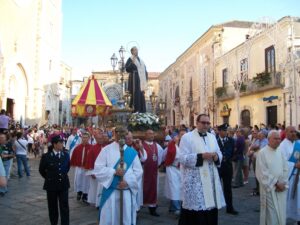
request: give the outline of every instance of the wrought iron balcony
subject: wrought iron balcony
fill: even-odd
[[[257,81],[258,78],[252,79],[245,82],[241,85],[240,92],[240,96],[250,95],[252,94],[261,92],[278,88],[283,88],[284,86],[284,81],[282,76],[280,72],[275,73],[277,74],[270,75],[270,77],[269,78],[264,80],[263,82]],[[229,86],[220,87],[216,88],[215,92],[217,101],[223,101],[235,98],[236,94],[236,91],[233,85],[229,85]]]

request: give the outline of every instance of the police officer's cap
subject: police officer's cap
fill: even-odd
[[[57,136],[52,137],[51,142],[52,144],[60,142],[63,142],[63,138],[62,140],[61,136],[57,135]]]
[[[220,131],[224,130],[222,131],[227,131],[227,130],[229,126],[229,124],[225,123],[223,124],[219,126],[218,125],[218,130]]]

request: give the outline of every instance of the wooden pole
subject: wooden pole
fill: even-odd
[[[120,151],[120,167],[123,171],[124,169],[124,154],[125,136],[122,131],[119,133],[120,137],[119,141]],[[120,188],[120,225],[123,225],[123,200],[124,202],[123,195],[123,190],[124,189]],[[123,181],[123,176],[124,176],[123,174],[120,178],[120,182]]]

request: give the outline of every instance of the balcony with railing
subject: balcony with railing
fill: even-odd
[[[272,74],[267,73],[263,72],[264,73],[259,73],[253,78],[245,82],[243,82],[240,88],[240,96],[244,96],[253,94],[278,88],[283,88],[284,84],[284,81],[280,71],[278,72],[272,75]],[[236,94],[236,89],[235,91],[234,85],[229,85],[227,86],[219,87],[215,89],[215,93],[217,100],[218,101],[222,101],[229,100],[235,98]]]

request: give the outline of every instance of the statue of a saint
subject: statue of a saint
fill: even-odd
[[[127,61],[125,65],[125,70],[129,73],[128,84],[128,90],[132,97],[130,103],[130,107],[133,107],[134,112],[139,112],[143,113],[146,112],[145,93],[147,86],[148,73],[147,73],[145,64],[144,63],[140,58],[138,55],[138,51],[137,47],[132,47],[130,51],[131,51],[131,56]]]

